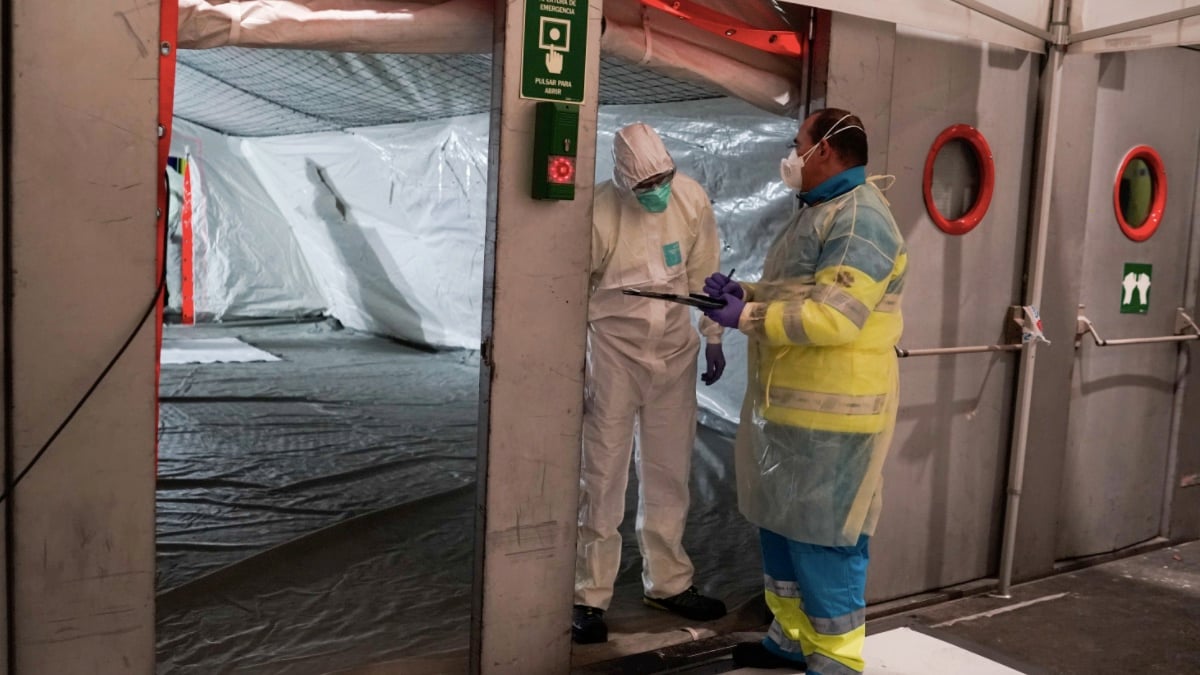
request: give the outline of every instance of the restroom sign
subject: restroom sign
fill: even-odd
[[[588,0],[526,0],[524,29],[520,96],[527,99],[578,104],[583,103],[587,42]]]
[[[1149,309],[1152,280],[1152,264],[1125,263],[1121,284],[1121,313],[1146,314]]]

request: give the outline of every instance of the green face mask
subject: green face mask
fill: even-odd
[[[649,212],[654,213],[662,213],[667,207],[671,191],[671,183],[669,182],[652,189],[644,192],[634,193],[640,204]]]

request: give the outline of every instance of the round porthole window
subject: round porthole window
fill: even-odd
[[[1113,195],[1115,216],[1124,234],[1133,241],[1141,242],[1150,238],[1160,225],[1166,203],[1167,183],[1165,172],[1161,158],[1155,150],[1148,146],[1137,146],[1127,153],[1117,172]]]
[[[994,190],[995,170],[993,157],[987,141],[977,129],[965,124],[958,124],[947,128],[936,138],[927,156],[924,173],[923,189],[926,208],[935,225],[948,234],[962,235],[976,227],[987,213]]]

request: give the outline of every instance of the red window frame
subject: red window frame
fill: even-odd
[[[923,189],[924,200],[928,214],[938,228],[950,235],[963,235],[975,228],[987,214],[994,191],[995,177],[995,166],[992,151],[983,134],[975,128],[965,124],[955,124],[942,131],[934,141],[928,153],[924,170]],[[935,159],[945,145],[955,140],[964,141],[971,147],[976,156],[980,171],[980,185],[978,194],[972,207],[960,218],[950,219],[941,214],[933,199],[932,190]]]
[[[1126,237],[1135,242],[1144,242],[1154,235],[1161,223],[1165,209],[1167,194],[1167,177],[1162,159],[1155,149],[1147,145],[1140,145],[1131,149],[1125,156],[1118,168],[1114,178],[1113,198],[1114,214],[1119,226]],[[1121,179],[1129,164],[1136,159],[1142,159],[1150,168],[1154,185],[1150,210],[1144,222],[1139,226],[1130,225],[1125,218],[1120,203],[1120,189]]]

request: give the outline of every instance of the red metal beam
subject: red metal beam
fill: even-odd
[[[799,35],[792,31],[780,31],[760,29],[735,18],[687,0],[641,0],[642,5],[667,13],[706,31],[762,51],[793,57],[800,57],[803,51]]]
[[[169,153],[173,116],[173,104],[176,67],[177,34],[179,18],[178,0],[162,0],[160,4],[158,121],[159,129],[158,139],[157,172],[158,189],[157,194],[156,250],[157,264],[155,273],[156,283],[161,279],[163,288],[159,290],[158,304],[155,313],[156,364],[155,375],[155,402],[158,409],[158,388],[161,375],[161,352],[163,333],[163,313],[162,294],[165,289],[165,276],[166,224],[169,200],[166,182],[166,171]],[[155,469],[157,474],[158,452],[158,432],[156,423],[155,430]]]

